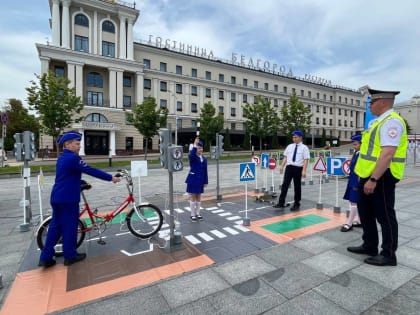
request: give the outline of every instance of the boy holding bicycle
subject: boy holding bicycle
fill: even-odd
[[[57,160],[55,182],[51,194],[50,202],[53,210],[52,215],[52,220],[49,226],[45,246],[41,253],[38,266],[46,268],[53,266],[57,263],[53,258],[55,254],[54,248],[61,236],[63,247],[64,265],[71,265],[86,258],[86,253],[77,253],[76,249],[79,212],[80,192],[81,179],[82,173],[90,175],[97,178],[115,183],[120,182],[119,178],[95,168],[91,167],[79,157],[80,143],[83,134],[74,131],[67,131],[58,139],[58,145],[63,146],[63,152]]]

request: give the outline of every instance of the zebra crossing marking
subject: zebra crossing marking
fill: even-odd
[[[235,216],[227,218],[227,220],[231,221],[241,219],[241,217],[239,216]]]
[[[228,216],[233,214],[230,212],[222,212],[224,213],[219,213],[218,215],[223,217]]]
[[[220,210],[212,211],[211,212],[215,214],[222,213],[226,210],[221,209]]]
[[[201,241],[192,235],[188,235],[184,237],[188,240],[188,241],[194,245],[202,243],[201,242]]]
[[[219,238],[223,238],[227,237],[225,234],[217,230],[211,230],[210,233],[211,233],[218,237]]]
[[[246,232],[250,231],[250,230],[242,225],[235,225],[234,227],[244,232]]]
[[[202,233],[198,233],[197,235],[206,241],[211,241],[215,239],[206,233],[204,232],[200,232]]]
[[[224,230],[232,235],[236,235],[240,233],[238,232],[232,228],[230,227],[224,227],[223,230]]]

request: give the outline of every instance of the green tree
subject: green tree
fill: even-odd
[[[306,134],[310,130],[311,124],[311,118],[312,116],[310,108],[305,106],[298,98],[294,92],[293,95],[289,98],[288,102],[288,106],[283,106],[281,110],[281,115],[282,117],[280,125],[280,131],[287,137],[287,141],[290,142],[292,138],[291,132],[295,130],[300,130]]]
[[[167,122],[168,111],[165,107],[164,109],[160,108],[156,109],[157,106],[155,98],[149,96],[143,103],[135,106],[132,113],[127,112],[126,115],[127,121],[131,122],[134,126],[143,136],[146,140],[145,156],[144,157],[145,161],[147,159],[148,147],[148,140],[158,134],[158,129],[164,126],[166,126]]]
[[[279,147],[278,135],[273,135],[272,138],[272,148],[274,149],[278,149]]]
[[[230,133],[229,128],[226,128],[224,136],[224,149],[227,150],[231,150],[232,145],[231,144]]]
[[[266,100],[261,96],[257,96],[257,104],[252,104],[246,103],[243,107],[243,112],[246,119],[245,124],[247,131],[259,138],[259,142],[260,152],[262,152],[262,141],[264,137],[270,136],[277,135],[280,120],[275,111],[270,105],[270,102]]]
[[[75,96],[75,88],[69,88],[70,80],[64,77],[56,77],[52,71],[40,75],[36,75],[37,81],[31,80],[31,86],[25,89],[28,93],[27,101],[31,110],[36,110],[39,115],[39,119],[42,127],[41,128],[43,133],[53,137],[54,146],[59,135],[63,132],[65,128],[71,127],[72,123],[76,123],[81,121],[84,117],[75,118],[75,114],[79,114],[83,108],[80,96]],[[59,150],[57,145],[57,155]]]
[[[206,102],[202,108],[200,113],[200,117],[198,121],[200,122],[200,136],[204,141],[204,146],[207,151],[210,146],[210,142],[215,138],[215,134],[220,132],[223,129],[224,119],[223,115],[219,113],[216,114],[216,110],[214,106],[213,106],[211,102]]]
[[[4,142],[5,150],[13,150],[14,146],[14,140],[13,135],[16,133],[20,133],[24,131],[31,131],[35,133],[37,139],[39,139],[39,123],[37,119],[34,115],[29,114],[28,110],[23,106],[21,101],[13,98],[8,100],[10,107],[10,109],[6,111],[8,116],[8,122],[6,130],[6,136]]]
[[[250,144],[250,134],[248,130],[246,128],[243,142],[242,148],[243,147],[244,150],[249,150],[251,149]]]

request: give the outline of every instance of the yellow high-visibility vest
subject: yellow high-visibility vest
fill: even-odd
[[[404,174],[406,156],[408,144],[406,127],[405,122],[396,112],[391,112],[390,115],[385,118],[381,121],[374,122],[369,129],[363,133],[361,146],[358,160],[355,167],[355,173],[362,178],[367,178],[371,176],[374,170],[378,158],[382,150],[380,144],[380,130],[383,124],[389,119],[394,118],[400,120],[404,127],[404,129],[398,146],[394,156],[391,161],[390,166],[391,174],[397,179],[401,179]]]

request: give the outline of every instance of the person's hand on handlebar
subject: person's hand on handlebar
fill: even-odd
[[[115,183],[117,183],[121,181],[121,178],[116,176],[113,176],[112,178],[112,182]]]

